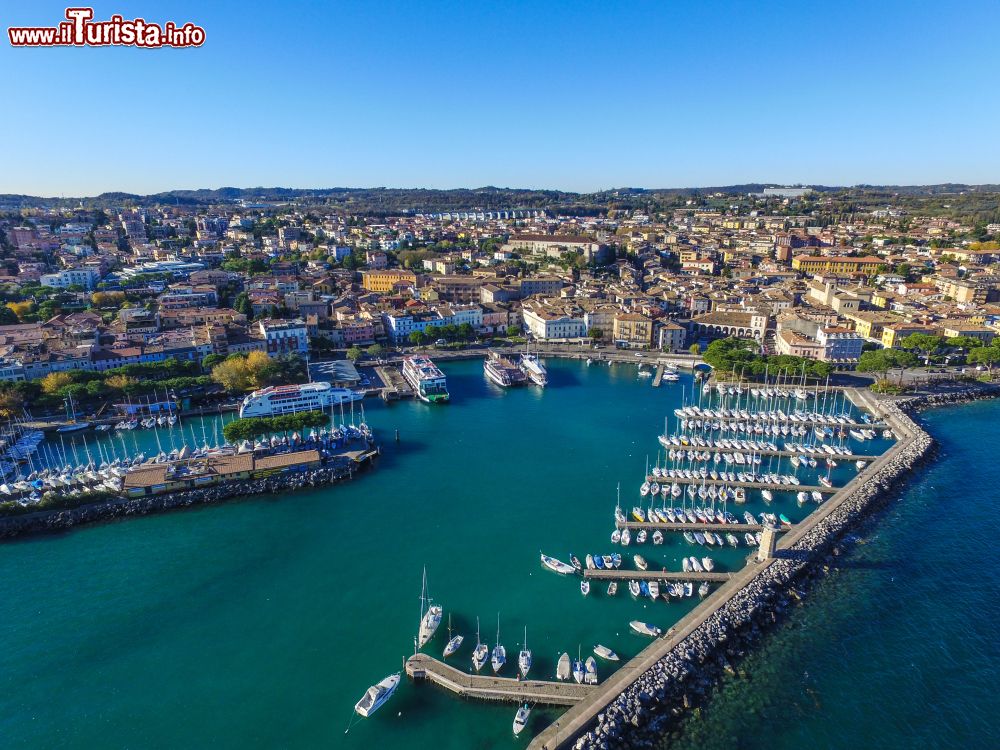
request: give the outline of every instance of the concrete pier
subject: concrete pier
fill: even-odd
[[[753,489],[769,489],[773,491],[792,492],[804,491],[808,492],[817,491],[830,494],[837,492],[837,488],[833,487],[787,484],[777,484],[766,482],[742,482],[738,481],[732,482],[720,479],[716,480],[710,477],[704,478],[658,478],[650,474],[646,481],[664,483],[676,483],[680,485],[702,485],[709,486],[713,485],[731,487],[739,487]]]
[[[749,449],[737,447],[705,446],[670,446],[674,451],[684,451],[718,453],[740,453],[744,455],[751,454],[766,457],[784,457],[805,456],[814,458],[820,463],[824,462],[827,458],[831,458],[838,462],[859,460],[870,461],[874,460],[878,456],[859,454],[833,455],[824,452],[816,453],[803,453],[798,451],[758,449]],[[766,442],[775,443],[774,439]],[[665,478],[669,482],[671,478]]]
[[[623,523],[616,520],[616,528],[621,529],[627,528],[636,531],[640,529],[682,532],[687,531],[706,531],[739,533],[754,532],[759,531],[763,528],[761,524],[752,524],[740,523],[730,524],[708,523],[679,523],[645,522],[627,521]]]
[[[665,370],[664,365],[660,364],[657,367],[652,384],[653,387],[660,387]]]
[[[481,700],[517,703],[534,703],[559,706],[571,706],[580,702],[597,690],[597,686],[578,684],[573,681],[557,682],[494,676],[469,674],[423,653],[417,653],[407,659],[405,666],[406,675],[415,680],[427,680],[461,697]],[[517,664],[507,663],[507,669],[517,671]]]
[[[708,581],[713,582],[728,582],[734,574],[723,572],[695,572],[671,571],[615,569],[607,570],[585,569],[582,576],[587,579],[610,580],[644,580],[692,582]]]
[[[676,649],[703,626],[709,619],[778,561],[786,550],[790,551],[805,536],[834,513],[866,483],[910,447],[917,437],[905,423],[890,416],[889,423],[899,441],[845,485],[835,490],[820,488],[823,492],[834,492],[833,496],[781,538],[773,555],[763,562],[754,561],[736,573],[698,606],[607,679],[594,694],[576,705],[532,740],[528,750],[560,750],[571,747],[574,740],[591,726],[613,701],[662,659]],[[876,415],[880,412],[879,406],[868,392],[849,390],[848,395],[855,404],[867,407]],[[781,486],[775,489],[786,491],[812,490],[803,486]]]

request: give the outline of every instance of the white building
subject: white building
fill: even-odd
[[[305,323],[302,319],[288,320],[265,319],[258,322],[259,330],[265,341],[267,353],[273,355],[292,353],[302,355],[307,355],[309,346],[307,328]]]
[[[78,285],[88,290],[92,289],[100,277],[94,268],[63,269],[55,273],[41,275],[39,281],[44,286],[60,288],[67,288],[74,285]]]
[[[582,338],[586,336],[587,327],[583,316],[570,314],[563,311],[550,308],[529,309],[525,308],[522,313],[525,328],[538,340]]]

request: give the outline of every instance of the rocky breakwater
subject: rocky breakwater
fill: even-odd
[[[794,599],[801,598],[811,578],[823,572],[823,562],[833,563],[837,541],[887,500],[901,484],[906,475],[933,453],[934,441],[910,416],[922,407],[985,397],[986,390],[973,389],[949,394],[937,394],[880,403],[876,408],[901,440],[894,447],[796,529],[779,546],[775,558],[763,563],[749,562],[748,580],[726,599],[684,638],[669,648],[670,632],[662,645],[669,650],[602,709],[585,733],[545,747],[570,744],[576,748],[655,748],[663,743],[665,731],[676,718],[703,699],[722,671],[734,671],[732,663],[777,620]],[[704,606],[716,606],[710,598]],[[684,621],[677,624],[676,630],[681,631]]]
[[[32,534],[63,531],[78,525],[120,519],[200,505],[212,504],[246,496],[284,493],[290,491],[327,485],[352,476],[356,469],[346,464],[272,475],[266,478],[224,483],[201,488],[136,498],[120,498],[70,509],[46,511],[0,518],[0,539]]]

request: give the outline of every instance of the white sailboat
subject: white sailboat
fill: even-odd
[[[531,650],[527,648],[526,639],[526,626],[524,632],[524,640],[522,645],[522,649],[519,654],[518,661],[518,665],[520,673],[523,678],[526,678],[531,667],[532,663],[532,654]]]
[[[505,648],[500,642],[500,617],[498,612],[497,639],[497,643],[492,652],[491,657],[491,662],[494,673],[499,673],[502,669],[506,662],[506,652]]]
[[[444,649],[443,654],[443,658],[447,658],[455,653],[460,647],[464,639],[463,635],[458,635],[452,636],[451,615],[449,615],[449,625],[448,623],[449,640]]]
[[[487,645],[481,641],[480,634],[480,626],[479,619],[477,616],[477,643],[472,656],[472,662],[476,672],[479,672],[486,663],[489,656],[489,650]]]
[[[426,568],[424,568],[421,601],[421,618],[418,631],[418,649],[423,647],[432,638],[440,624],[443,616],[443,608],[439,605],[431,605],[427,593]]]

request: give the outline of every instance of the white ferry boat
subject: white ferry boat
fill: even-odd
[[[524,374],[532,383],[541,387],[545,387],[547,383],[547,370],[535,354],[526,353],[521,355],[519,362],[519,367]]]
[[[283,386],[273,386],[258,390],[245,397],[240,408],[240,417],[261,417],[274,416],[312,410],[323,410],[333,406],[363,399],[363,394],[344,388],[337,388],[326,382],[313,382],[309,383]]]
[[[421,400],[427,403],[443,403],[448,402],[450,397],[447,387],[446,379],[443,373],[433,362],[430,358],[424,355],[412,355],[404,358],[403,362],[402,373],[405,379],[413,389],[416,396]]]
[[[493,382],[502,387],[509,387],[523,384],[526,379],[525,374],[509,359],[494,351],[489,351],[484,363],[484,374]]]

